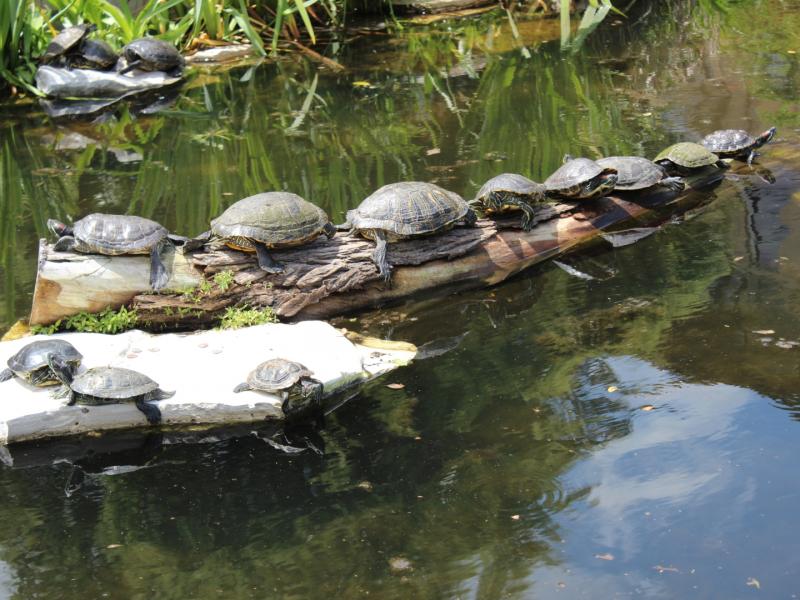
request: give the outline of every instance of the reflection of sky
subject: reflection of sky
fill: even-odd
[[[12,598],[16,592],[16,577],[12,568],[4,561],[0,560],[0,600],[6,600]]]
[[[592,487],[586,502],[558,516],[564,543],[561,548],[562,564],[535,569],[530,586],[545,598],[557,591],[559,597],[611,597],[636,590],[645,597],[681,597],[704,590],[702,597],[737,597],[751,591],[745,583],[752,576],[762,584],[769,578],[772,592],[790,592],[800,573],[800,559],[795,552],[800,528],[795,512],[800,493],[800,481],[785,474],[797,471],[796,459],[800,446],[797,426],[768,399],[746,389],[721,384],[705,385],[682,383],[679,378],[637,358],[627,357],[606,358],[610,376],[606,387],[616,385],[620,390],[607,394],[627,405],[632,411],[632,433],[611,441],[577,465],[563,480],[564,488]],[[658,565],[677,569],[659,573]],[[656,408],[650,412],[638,409],[648,404]],[[611,559],[596,558],[609,554]]]

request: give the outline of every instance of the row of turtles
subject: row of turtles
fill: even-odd
[[[134,40],[123,47],[121,55],[124,61],[119,61],[120,57],[109,44],[101,40],[87,37],[97,28],[93,25],[82,24],[65,28],[53,38],[40,58],[42,64],[62,66],[68,68],[78,68],[98,70],[117,70],[121,75],[136,68],[143,71],[162,71],[179,75],[185,64],[183,56],[169,43],[153,38],[142,38]]]
[[[78,373],[83,357],[71,343],[61,339],[33,340],[7,360],[7,368],[0,373],[0,383],[17,377],[36,387],[61,386],[53,395],[57,398],[67,398],[68,407],[77,404],[99,406],[132,402],[145,416],[149,423],[155,425],[161,423],[161,412],[155,402],[172,397],[176,393],[162,390],[156,382],[146,375],[137,371],[116,367],[94,367]],[[259,391],[278,395],[282,400],[282,408],[287,419],[318,413],[322,406],[323,384],[302,364],[277,357],[262,363],[248,375],[247,380],[234,388],[233,392]]]
[[[741,130],[720,130],[705,137],[701,144],[682,142],[665,149],[652,161],[642,157],[616,156],[594,160],[566,156],[563,165],[541,184],[518,174],[505,173],[491,179],[481,187],[475,199],[469,203],[456,193],[427,182],[401,182],[385,185],[363,200],[358,207],[347,212],[345,224],[334,226],[321,208],[290,192],[270,192],[258,194],[239,200],[211,222],[209,230],[192,239],[172,235],[159,223],[136,216],[93,214],[78,221],[71,227],[54,220],[47,221],[50,228],[59,237],[54,250],[107,254],[149,254],[151,261],[150,283],[154,290],[164,289],[169,278],[161,257],[164,249],[177,244],[185,252],[213,243],[256,254],[259,267],[268,273],[281,273],[285,267],[273,258],[270,251],[308,244],[321,235],[331,238],[340,230],[375,241],[375,248],[372,257],[381,277],[389,282],[392,270],[387,255],[387,245],[396,241],[438,233],[458,225],[473,226],[477,219],[475,210],[490,215],[514,211],[522,211],[521,226],[527,231],[533,226],[535,206],[552,199],[568,201],[587,200],[603,196],[614,190],[631,192],[660,186],[678,192],[685,186],[680,177],[710,166],[727,167],[721,158],[735,158],[752,162],[758,148],[771,140],[775,134],[775,127],[754,138]]]

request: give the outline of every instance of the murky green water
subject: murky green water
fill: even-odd
[[[349,328],[453,349],[379,380],[327,418],[320,432],[300,432],[322,453],[280,454],[247,427],[197,442],[173,436],[130,434],[9,451],[14,467],[0,469],[0,597],[204,598],[208,597],[551,598],[794,598],[800,593],[797,455],[800,450],[800,349],[790,344],[800,338],[800,106],[800,1],[735,2],[727,13],[685,5],[632,12],[627,24],[606,24],[575,54],[562,55],[556,42],[514,47],[502,26],[466,25],[460,50],[445,37],[411,30],[398,41],[368,35],[344,49],[345,75],[316,74],[315,65],[299,61],[198,77],[175,106],[157,115],[137,115],[124,109],[98,121],[48,122],[35,106],[5,107],[0,125],[0,326],[28,311],[39,237],[47,217],[77,217],[94,209],[156,217],[183,234],[196,233],[228,203],[264,189],[291,189],[324,206],[337,220],[376,186],[399,179],[429,179],[470,196],[487,177],[511,169],[543,180],[566,151],[590,156],[631,153],[653,155],[665,145],[721,127],[780,128],[760,161],[777,179],[772,186],[744,168],[730,174],[702,207],[636,245],[568,261],[597,280],[578,280],[550,263],[495,289],[406,304],[344,320]],[[538,26],[521,24],[524,37]]]

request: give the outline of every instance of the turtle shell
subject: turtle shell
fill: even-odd
[[[82,42],[80,53],[80,57],[85,65],[92,68],[105,69],[110,68],[116,64],[118,57],[111,46],[102,40],[87,39]]]
[[[719,157],[700,144],[689,142],[681,142],[672,145],[664,150],[655,157],[654,162],[659,162],[663,160],[667,160],[681,167],[690,168],[698,168],[715,164],[719,161]]]
[[[79,250],[108,255],[135,254],[147,254],[168,235],[168,231],[163,226],[156,222],[145,218],[131,215],[114,215],[95,213],[78,220],[73,226],[73,235],[80,246]]]
[[[74,393],[110,403],[117,402],[130,402],[149,399],[160,388],[157,383],[144,374],[128,369],[112,367],[97,367],[88,370],[74,378],[70,387]]]
[[[652,187],[662,180],[666,175],[662,167],[643,157],[625,156],[613,156],[600,159],[595,162],[602,167],[616,169],[618,177],[615,189],[624,190],[637,190]]]
[[[240,238],[257,241],[271,248],[278,248],[295,246],[312,241],[322,233],[330,220],[324,210],[295,194],[287,192],[269,192],[254,195],[237,201],[211,222],[211,232],[222,239],[233,239]]]
[[[603,170],[595,161],[584,158],[575,158],[567,161],[545,180],[544,184],[548,191],[559,192],[564,192],[576,187],[585,182],[601,174]]]
[[[497,193],[531,197],[535,201],[541,201],[545,199],[546,190],[546,186],[529,179],[522,175],[514,173],[504,173],[490,179],[481,187],[476,196],[477,201],[483,201],[492,193]]]
[[[37,370],[47,368],[48,374],[53,376],[44,380],[36,382],[40,385],[47,383],[59,383],[58,379],[48,367],[48,356],[53,355],[57,356],[67,363],[75,366],[79,365],[83,357],[71,343],[60,339],[49,339],[47,340],[37,340],[26,345],[8,359],[7,364],[9,369],[22,378],[30,381],[33,373]]]
[[[302,364],[284,359],[276,358],[262,363],[248,375],[247,382],[252,389],[268,392],[277,392],[289,389],[303,377],[311,377],[312,373]]]
[[[95,25],[84,24],[65,28],[52,39],[41,58],[42,61],[47,62],[64,55],[71,50],[77,48],[79,43],[92,31],[95,29]]]
[[[185,65],[185,60],[175,47],[168,43],[154,38],[141,38],[131,42],[123,48],[123,54],[129,65],[136,61],[140,61],[136,68],[147,71],[168,71]]]
[[[382,230],[400,238],[430,234],[447,229],[466,217],[470,210],[466,201],[457,194],[430,183],[422,182],[399,182],[383,186],[365,199],[356,209],[347,212],[347,219],[356,230]]]

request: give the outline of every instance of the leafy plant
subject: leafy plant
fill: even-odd
[[[69,330],[79,332],[114,334],[134,328],[138,322],[138,316],[135,310],[130,310],[123,306],[117,310],[107,308],[98,313],[81,312],[47,326],[35,325],[31,327],[32,333],[50,335],[58,331],[65,331]]]
[[[239,307],[228,307],[220,320],[219,329],[237,329],[252,326],[277,322],[278,320],[273,310],[268,307],[260,309],[244,306]]]

